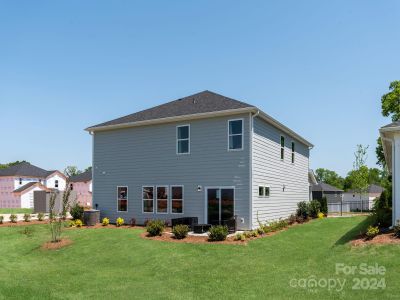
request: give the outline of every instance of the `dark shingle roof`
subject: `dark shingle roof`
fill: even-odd
[[[199,93],[173,101],[148,109],[138,112],[129,115],[96,125],[89,127],[92,128],[129,123],[152,120],[187,115],[221,111],[228,110],[246,108],[255,108],[252,105],[217,94],[210,91],[204,91]]]
[[[383,128],[398,127],[400,127],[400,121],[396,121],[394,122],[389,124],[382,127]]]
[[[321,182],[317,183],[319,184],[313,185],[312,190],[313,191],[331,192],[342,192],[344,191],[328,184]]]
[[[38,182],[30,182],[13,191],[14,192],[16,193],[21,192],[33,186],[34,185],[38,184]]]
[[[384,188],[378,185],[372,184],[370,185],[369,185],[368,189],[368,193],[372,193],[376,194],[381,193],[384,191]],[[356,191],[352,190],[348,190],[347,193],[356,193]]]
[[[11,166],[8,168],[4,169],[0,169],[0,176],[25,176],[40,177],[45,178],[49,175],[49,171],[40,168],[30,164],[26,162],[22,162],[22,163],[15,165]]]
[[[92,170],[89,170],[85,172],[74,176],[72,176],[69,178],[69,182],[87,182],[91,180],[92,180]]]

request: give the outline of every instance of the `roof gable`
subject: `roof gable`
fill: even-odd
[[[26,162],[22,162],[22,163],[15,165],[8,167],[10,168],[2,169],[0,171],[0,176],[26,176],[37,177],[46,178],[48,175],[48,171],[45,170]]]
[[[69,182],[87,182],[92,180],[92,170],[88,170],[88,171],[82,173],[74,176],[72,176],[69,178]]]
[[[35,187],[38,187],[42,189],[43,190],[51,190],[39,182],[30,182],[17,189],[12,192],[15,193],[22,193],[22,194],[27,192]]]
[[[321,182],[317,183],[319,184],[313,185],[312,190],[313,191],[331,192],[343,192],[343,190],[337,188],[331,185]]]

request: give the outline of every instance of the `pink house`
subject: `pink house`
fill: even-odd
[[[66,184],[66,176],[57,170],[47,171],[26,162],[24,162],[5,169],[0,169],[0,208],[33,208],[33,199],[34,191],[55,189],[60,190],[65,190]]]
[[[81,205],[85,207],[91,207],[92,205],[92,171],[91,169],[83,173],[73,176],[72,175],[69,179],[69,183],[72,190],[72,192],[76,194],[76,201]]]

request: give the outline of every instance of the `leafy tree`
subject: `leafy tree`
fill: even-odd
[[[389,88],[389,92],[385,94],[381,97],[381,106],[382,110],[381,112],[384,117],[391,117],[393,122],[400,120],[400,81],[397,80],[390,83]],[[378,138],[378,144],[376,148],[376,153],[379,165],[385,166],[385,162],[382,145],[380,138]]]
[[[315,172],[317,181],[326,183],[336,187],[340,189],[343,189],[344,181],[345,180],[334,171],[322,168],[318,168]]]
[[[90,167],[87,167],[83,172],[91,171],[92,169],[91,165]]]
[[[24,160],[20,161],[17,161],[4,164],[0,164],[0,169],[4,169],[9,167],[15,165],[25,162],[28,162]]]
[[[67,166],[64,171],[64,175],[66,175],[68,177],[74,176],[82,173],[82,171],[81,171],[75,166]]]

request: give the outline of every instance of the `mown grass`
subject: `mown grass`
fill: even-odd
[[[400,293],[400,246],[392,245],[351,248],[348,242],[368,225],[364,217],[317,220],[291,228],[273,236],[252,241],[247,245],[185,244],[145,240],[139,237],[141,230],[104,228],[98,229],[81,229],[64,231],[64,235],[73,241],[72,245],[56,251],[41,250],[41,245],[50,239],[47,225],[31,225],[33,232],[30,236],[23,234],[23,227],[0,227],[0,299],[197,299],[396,299]],[[352,290],[354,276],[335,275],[335,263],[357,266],[362,263],[383,265],[386,269],[385,279],[387,287],[382,290]],[[310,289],[290,287],[291,280],[312,277],[319,279],[339,278],[347,280],[343,291],[329,291],[325,288]]]
[[[0,214],[23,214],[27,213],[31,214],[33,211],[32,209],[28,208],[0,208]]]

